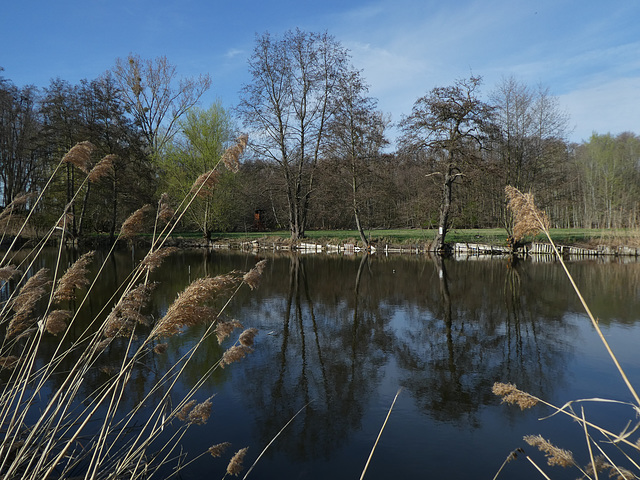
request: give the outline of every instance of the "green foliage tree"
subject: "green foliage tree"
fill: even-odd
[[[168,146],[161,165],[164,177],[164,185],[171,198],[183,198],[188,194],[196,180],[203,174],[216,168],[221,159],[226,147],[233,138],[233,123],[231,117],[218,101],[206,110],[195,107],[189,110],[184,118],[179,123],[179,134]],[[202,233],[205,238],[209,239],[215,224],[215,218],[220,214],[221,206],[215,202],[222,197],[216,194],[217,186],[212,195],[202,195],[196,199],[187,214],[189,219]],[[216,183],[220,180],[221,172],[215,172]]]

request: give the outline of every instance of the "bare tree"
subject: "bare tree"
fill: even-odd
[[[196,104],[204,93],[210,88],[211,80],[207,73],[196,78],[177,78],[176,66],[169,63],[164,55],[154,60],[143,59],[138,55],[130,54],[126,60],[117,59],[113,74],[121,89],[124,101],[128,110],[142,130],[153,155],[157,155],[178,130],[177,122],[189,109]]]
[[[427,95],[416,100],[412,109],[412,113],[401,121],[403,136],[400,142],[408,149],[426,151],[436,159],[438,167],[436,173],[442,176],[442,197],[440,211],[439,227],[432,249],[441,253],[445,252],[445,237],[450,224],[450,215],[453,187],[454,183],[463,175],[462,168],[463,163],[478,157],[478,151],[487,135],[492,129],[491,119],[492,108],[477,98],[477,91],[481,83],[481,77],[473,77],[456,81],[454,85],[446,87],[436,87]]]
[[[268,33],[258,36],[253,54],[249,61],[249,69],[252,79],[251,83],[243,87],[241,101],[238,109],[246,127],[251,130],[252,148],[258,157],[274,162],[283,177],[286,190],[291,238],[295,240],[304,237],[310,200],[314,185],[314,174],[327,137],[328,123],[340,105],[338,98],[341,84],[351,71],[348,53],[334,38],[326,33],[310,33],[298,30],[286,32],[282,38],[274,38]]]

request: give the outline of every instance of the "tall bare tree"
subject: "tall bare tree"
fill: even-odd
[[[436,160],[438,167],[436,173],[442,177],[442,198],[440,208],[439,228],[432,249],[442,253],[446,251],[445,238],[450,224],[451,204],[454,184],[463,174],[462,168],[464,163],[479,157],[479,149],[492,128],[491,118],[493,109],[477,97],[482,78],[473,76],[468,79],[457,80],[452,86],[435,88],[427,95],[418,99],[414,104],[411,114],[403,119],[400,124],[403,131],[401,142],[407,149],[425,151]]]
[[[126,60],[118,58],[112,72],[122,92],[123,98],[128,110],[142,130],[152,154],[156,155],[163,150],[166,144],[175,134],[178,128],[177,122],[189,109],[196,104],[204,93],[210,88],[211,80],[207,73],[196,78],[177,78],[176,66],[169,63],[164,55],[153,60],[143,59],[138,55],[130,54]]]
[[[340,105],[339,98],[340,85],[352,70],[347,52],[334,38],[326,33],[312,33],[296,30],[287,32],[280,38],[274,38],[268,33],[258,36],[254,50],[249,62],[249,72],[252,78],[251,83],[243,87],[241,101],[238,109],[246,127],[250,130],[253,150],[260,157],[274,162],[284,179],[288,209],[291,238],[295,240],[304,237],[310,200],[314,185],[314,174],[321,153],[327,140],[328,124]]]

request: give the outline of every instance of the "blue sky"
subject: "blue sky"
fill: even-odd
[[[488,94],[503,77],[513,76],[525,85],[547,87],[570,117],[571,141],[587,140],[593,131],[600,133],[640,132],[640,0],[458,0],[454,2],[438,0],[299,0],[295,1],[243,0],[184,0],[172,2],[160,0],[6,1],[0,10],[0,66],[5,69],[1,74],[19,86],[31,84],[44,88],[56,76],[76,84],[82,78],[93,79],[132,52],[151,59],[164,54],[184,77],[209,72],[214,84],[203,101],[205,107],[217,98],[228,108],[237,104],[240,87],[249,81],[246,65],[257,35],[266,31],[276,35],[296,27],[310,31],[327,31],[350,50],[354,66],[361,70],[370,87],[370,94],[378,99],[380,109],[391,114],[393,122],[409,113],[415,100],[437,86],[445,86],[472,74],[484,77],[483,93]]]

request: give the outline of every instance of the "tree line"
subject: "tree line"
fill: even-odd
[[[84,80],[75,85],[56,77],[47,87],[18,86],[0,75],[0,201],[4,209],[22,195],[41,192],[58,160],[76,143],[89,140],[95,147],[94,161],[111,154],[113,169],[100,183],[82,183],[84,173],[69,164],[54,178],[32,221],[34,232],[47,228],[62,209],[69,209],[69,234],[79,237],[101,233],[112,236],[131,212],[167,193],[172,202],[179,202],[201,174],[217,169],[207,188],[210,194],[200,196],[183,220],[182,230],[198,230],[208,238],[213,232],[288,229],[294,241],[304,237],[307,229],[357,229],[366,246],[365,230],[379,228],[437,228],[435,249],[444,250],[447,230],[453,228],[510,227],[503,190],[508,185],[533,193],[556,227],[606,228],[637,227],[640,213],[640,138],[636,133],[596,134],[580,145],[567,141],[569,120],[547,88],[529,86],[510,76],[482,95],[482,78],[473,76],[430,89],[396,125],[399,132],[394,151],[390,151],[390,120],[369,94],[367,82],[352,64],[349,52],[330,34],[291,30],[277,37],[267,32],[258,36],[248,62],[250,81],[241,88],[239,105],[226,109],[219,101],[203,109],[199,101],[212,84],[208,74],[184,79],[166,58],[144,59],[134,54],[115,61],[114,67],[94,80]],[[223,153],[240,138],[249,144],[241,162]]]

